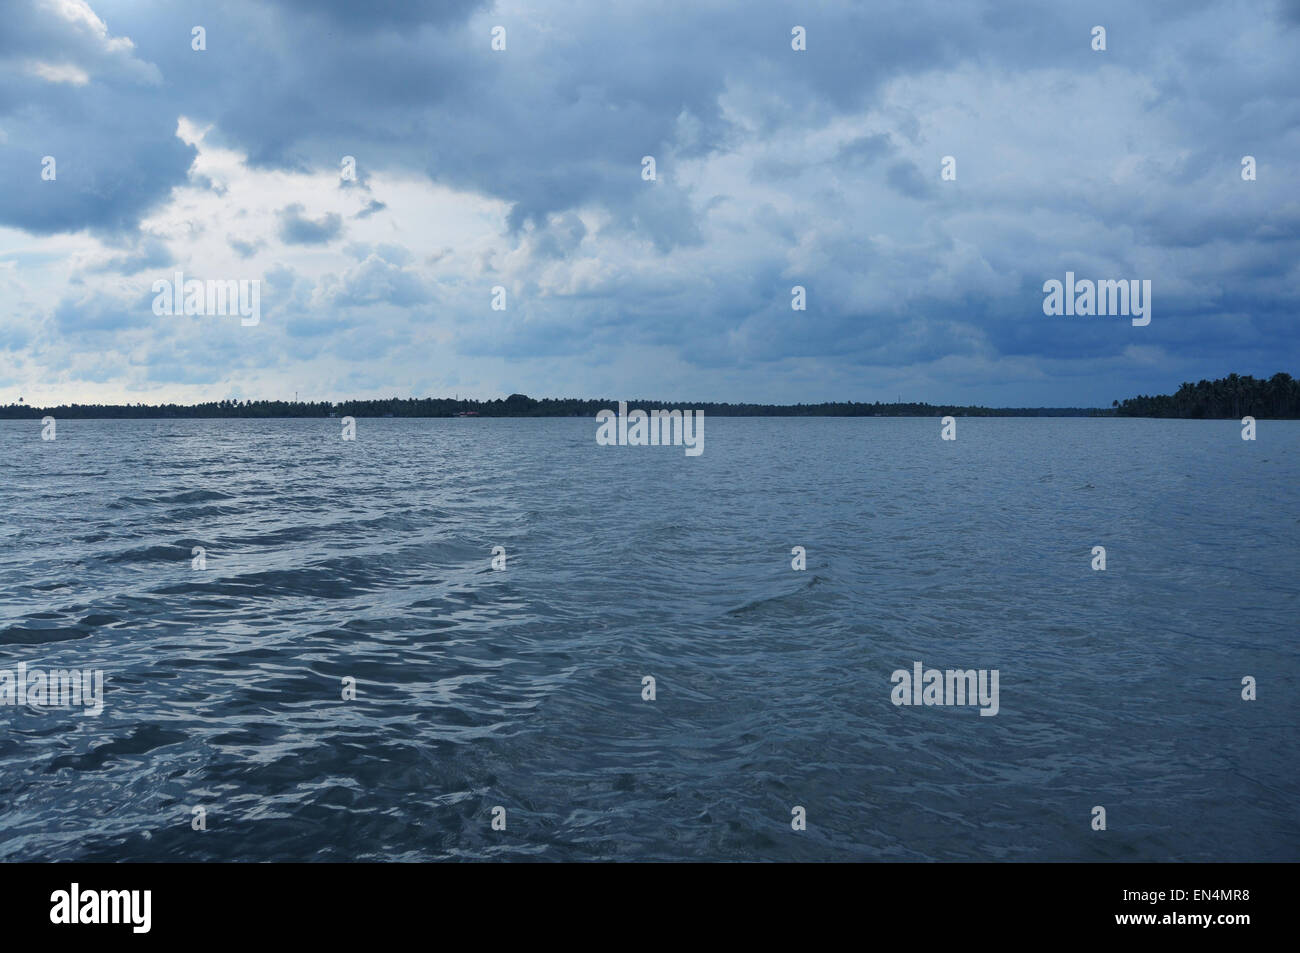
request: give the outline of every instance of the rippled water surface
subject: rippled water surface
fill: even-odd
[[[1055,419],[959,419],[957,442],[941,442],[937,419],[708,419],[702,457],[665,447],[597,447],[594,420],[359,420],[356,442],[341,441],[339,420],[59,421],[56,441],[42,442],[37,422],[0,421],[0,665],[104,670],[104,713],[0,706],[0,857],[9,860],[827,859],[832,860],[1300,860],[1297,624],[1300,611],[1300,422],[1262,422],[1252,444],[1234,422]],[[985,718],[973,707],[894,707],[890,674],[920,659],[927,667],[1000,670],[1000,713]],[[1107,831],[1089,829],[1094,804],[1107,808]],[[1090,569],[1092,546],[1107,547],[1107,571]],[[1258,679],[1258,701],[1241,700],[1244,675]],[[793,806],[807,808],[807,831],[791,831]],[[807,547],[807,571],[791,570],[794,545]],[[190,829],[195,805],[207,810],[207,831]],[[656,678],[657,700],[641,700],[644,675]],[[506,807],[506,831],[490,827],[495,805]],[[194,546],[206,549],[206,571],[190,568]],[[491,569],[494,546],[506,548],[506,571]],[[356,678],[358,698],[342,700],[343,678]]]

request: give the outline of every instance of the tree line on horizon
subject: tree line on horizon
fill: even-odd
[[[1288,374],[1279,372],[1266,380],[1232,374],[1225,378],[1212,381],[1202,380],[1195,384],[1185,381],[1173,395],[1141,396],[1111,403],[1116,416],[1199,419],[1239,419],[1246,416],[1277,419],[1300,418],[1300,382]]]
[[[327,402],[300,402],[273,400],[227,400],[186,405],[173,404],[147,405],[76,404],[39,408],[19,403],[0,406],[0,418],[31,419],[48,414],[60,418],[220,418],[425,417],[448,418],[467,414],[482,417],[593,417],[602,409],[618,410],[618,401],[570,398],[533,399],[519,393],[503,399],[485,400],[434,398],[397,398]],[[1094,408],[996,408],[918,403],[890,403],[834,402],[787,405],[771,404],[626,400],[628,409],[658,410],[695,409],[712,416],[1084,416],[1110,415],[1112,411]]]
[[[627,401],[627,407],[646,410],[699,409],[712,416],[779,416],[784,417],[851,416],[1085,417],[1094,416],[1212,418],[1239,418],[1248,415],[1265,418],[1300,418],[1300,382],[1280,372],[1267,380],[1233,374],[1214,382],[1183,383],[1175,395],[1142,396],[1113,402],[1111,408],[993,408],[981,406],[936,405],[920,402],[830,402],[788,405],[747,403]],[[519,393],[503,399],[483,400],[448,398],[398,398],[341,401],[225,400],[191,404],[75,404],[36,408],[21,402],[0,405],[0,419],[31,419],[49,415],[59,418],[217,418],[450,417],[469,414],[484,417],[593,417],[602,409],[618,409],[618,401],[569,398],[534,399]]]

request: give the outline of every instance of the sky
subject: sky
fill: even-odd
[[[284,0],[6,0],[0,43],[0,403],[187,402],[233,398],[326,400],[457,395],[778,402],[903,400],[1002,406],[1092,406],[1226,374],[1300,373],[1300,0],[1096,2],[546,2]],[[1044,282],[1080,278],[1151,281],[1151,323],[1140,328],[1123,316],[1044,315]],[[260,281],[260,316],[156,314],[154,283],[185,279]],[[1254,157],[1255,179],[1243,178],[1243,156]]]

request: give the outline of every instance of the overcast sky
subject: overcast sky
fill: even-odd
[[[6,0],[0,45],[0,402],[191,401],[232,397],[330,399],[388,396],[565,396],[792,402],[835,399],[1092,406],[1229,373],[1300,373],[1300,2],[1153,2],[552,2],[241,0]],[[187,278],[261,280],[261,323],[249,328],[236,317],[154,315],[152,284],[179,271]],[[1152,320],[1043,315],[1044,280],[1077,277],[1152,281]],[[806,287],[807,310],[791,310],[792,286]],[[340,177],[343,156],[356,157],[356,182]],[[1256,157],[1257,181],[1242,180],[1244,155]],[[940,178],[943,156],[956,158],[956,181]],[[806,28],[806,51],[791,49],[793,26]],[[1092,50],[1094,25],[1106,27],[1106,51]],[[493,286],[507,289],[505,311],[491,309]],[[505,27],[506,51],[492,50],[493,27]],[[43,156],[55,157],[56,179],[42,180]],[[193,27],[204,27],[206,50],[192,50]],[[656,181],[642,178],[645,155],[655,157]]]

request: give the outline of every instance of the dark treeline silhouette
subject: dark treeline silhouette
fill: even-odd
[[[997,408],[920,403],[838,402],[793,405],[636,400],[627,400],[628,409],[698,409],[710,416],[840,416],[851,417],[874,416],[1069,417],[1100,416],[1207,418],[1300,418],[1300,382],[1280,372],[1267,380],[1233,374],[1221,380],[1183,383],[1175,395],[1142,396],[1113,402],[1112,408]],[[228,400],[187,405],[131,405],[75,404],[39,408],[16,402],[0,406],[0,419],[31,419],[49,415],[59,418],[180,418],[403,417],[454,417],[460,415],[487,417],[592,417],[602,409],[618,410],[618,401],[565,398],[536,399],[514,393],[505,399],[399,398],[321,402]]]
[[[1185,381],[1174,395],[1140,396],[1111,404],[1118,416],[1204,419],[1209,418],[1239,419],[1245,416],[1261,418],[1300,418],[1300,382],[1285,373],[1277,373],[1267,380],[1231,374],[1226,378],[1210,381],[1202,380],[1194,385]]]
[[[30,419],[50,415],[59,418],[252,418],[353,416],[358,417],[454,417],[461,414],[488,417],[593,417],[602,409],[618,410],[618,401],[575,399],[536,399],[514,393],[507,398],[487,401],[439,398],[356,400],[339,402],[225,401],[185,405],[120,405],[76,404],[39,408],[19,403],[0,406],[0,418]],[[698,409],[710,416],[1110,416],[1113,411],[1090,408],[995,408],[917,403],[869,403],[845,402],[788,405],[627,400],[628,409]]]

